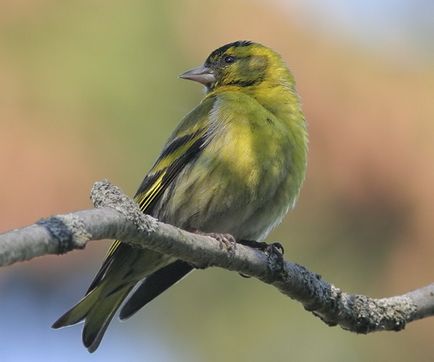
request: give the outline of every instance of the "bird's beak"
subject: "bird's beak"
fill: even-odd
[[[211,69],[203,65],[202,65],[198,67],[187,71],[178,76],[181,78],[196,81],[206,86],[208,86],[216,81],[215,75]]]

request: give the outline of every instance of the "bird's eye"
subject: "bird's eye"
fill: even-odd
[[[227,56],[224,58],[224,62],[228,64],[230,64],[234,62],[235,62],[235,57],[233,56],[229,56],[231,55]]]

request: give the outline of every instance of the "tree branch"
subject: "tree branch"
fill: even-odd
[[[95,183],[91,193],[91,198],[96,208],[43,219],[33,225],[0,234],[0,267],[20,261],[29,260],[34,257],[49,254],[61,254],[76,249],[84,248],[88,240],[111,239],[119,239],[138,248],[146,248],[182,259],[199,268],[215,266],[254,277],[277,288],[284,294],[302,303],[304,308],[320,318],[330,326],[338,325],[347,330],[358,333],[366,333],[383,330],[402,330],[408,322],[434,315],[434,283],[400,296],[378,299],[346,293],[300,265],[286,261],[274,253],[266,253],[238,244],[234,251],[229,251],[216,240],[207,236],[191,233],[161,222],[141,212],[136,203],[123,194],[119,189],[106,181]]]

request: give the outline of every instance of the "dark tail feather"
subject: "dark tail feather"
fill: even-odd
[[[171,286],[181,279],[193,269],[193,267],[184,261],[178,260],[158,270],[149,276],[144,280],[122,308],[119,315],[121,320],[127,319],[135,313],[141,308]]]
[[[116,311],[135,284],[127,284],[112,291],[106,291],[103,285],[98,286],[85,296],[81,301],[62,316],[53,324],[52,328],[59,328],[75,324],[85,319],[85,324],[83,330],[83,342],[90,352],[94,352],[99,345],[111,319]]]
[[[128,284],[121,288],[100,298],[94,306],[88,313],[85,319],[85,324],[83,330],[83,336],[82,334],[83,343],[89,352],[94,352],[98,347],[102,339],[107,328],[115,313],[135,284]]]
[[[83,298],[73,307],[68,311],[61,316],[51,327],[55,329],[73,325],[85,319],[88,314],[95,304],[98,299],[101,290],[94,290]]]

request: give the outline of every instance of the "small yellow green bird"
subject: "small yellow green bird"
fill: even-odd
[[[308,143],[305,120],[296,91],[294,78],[280,55],[264,45],[248,41],[237,41],[218,48],[210,54],[203,65],[182,74],[181,78],[197,81],[206,87],[206,95],[197,107],[184,118],[169,138],[161,154],[144,179],[134,198],[143,212],[165,222],[189,231],[232,235],[237,240],[249,240],[262,241],[294,205],[305,176]],[[83,343],[91,353],[96,350],[114,314],[133,289],[138,286],[120,310],[120,319],[127,318],[194,269],[192,265],[165,254],[135,248],[116,240],[109,250],[105,260],[83,299],[54,323],[53,328],[71,325],[84,320]]]

